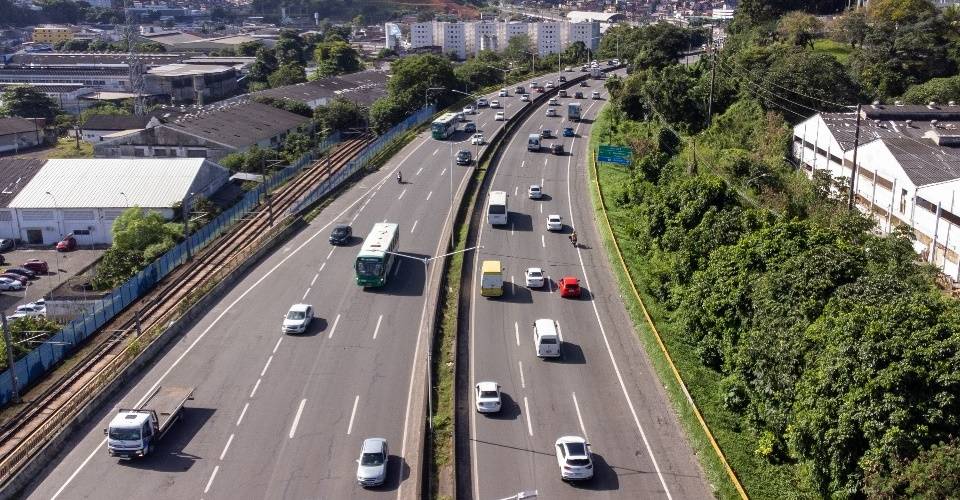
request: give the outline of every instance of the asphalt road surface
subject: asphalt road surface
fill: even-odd
[[[459,132],[446,141],[432,140],[428,130],[415,139],[376,173],[366,176],[331,203],[308,227],[262,261],[147,370],[70,441],[59,458],[27,493],[30,498],[94,499],[187,498],[341,499],[392,496],[413,497],[407,478],[419,473],[420,463],[406,463],[414,442],[411,436],[424,422],[411,403],[424,388],[414,384],[415,367],[425,367],[424,290],[428,271],[420,261],[400,259],[384,289],[364,290],[355,284],[353,265],[363,237],[375,222],[390,221],[400,223],[400,251],[425,258],[444,251],[440,232],[450,214],[451,190],[462,190],[471,167],[453,166],[450,143],[477,151],[469,142],[470,134]],[[195,399],[187,403],[183,417],[160,442],[156,453],[142,460],[122,461],[108,456],[102,432],[118,407],[136,404],[159,385],[196,385]],[[365,491],[356,484],[356,463],[363,438],[386,437],[390,446],[388,481],[383,487]],[[312,303],[317,313],[306,335],[290,336],[280,334],[281,319],[292,303]],[[470,119],[488,136],[504,124],[494,120],[495,111],[504,111],[508,118],[525,106],[510,88],[508,97],[486,96],[501,101],[503,109],[484,108]],[[351,222],[355,237],[348,247],[331,247],[326,240],[333,223]],[[394,180],[398,169],[404,174],[402,185]]]
[[[471,386],[480,381],[497,381],[502,387],[503,408],[499,414],[471,414],[472,493],[476,500],[498,499],[536,490],[540,498],[566,498],[695,499],[713,496],[657,377],[632,328],[597,232],[590,196],[586,159],[591,123],[608,97],[600,81],[590,80],[590,88],[572,88],[584,91],[583,113],[586,120],[574,124],[566,119],[566,104],[573,99],[559,98],[558,117],[545,117],[546,104],[532,113],[515,135],[496,170],[489,190],[508,192],[509,225],[492,227],[484,221],[480,230],[472,291],[470,351]],[[592,480],[574,484],[563,483],[554,451],[555,439],[569,435],[584,436],[592,446],[595,474]],[[539,318],[555,319],[560,327],[562,358],[555,361],[536,357],[532,323]],[[501,260],[504,270],[504,297],[488,299],[479,295],[480,265],[483,260]],[[556,134],[565,126],[573,126],[577,136],[543,140],[546,145],[562,141],[565,155],[527,151],[527,135],[548,127]],[[556,282],[568,275],[581,279],[582,299],[560,298]],[[543,289],[525,288],[524,271],[529,267],[542,267],[550,279]],[[546,219],[549,214],[561,214],[564,225],[561,232],[547,232]],[[527,189],[531,184],[541,184],[544,195],[539,201],[527,198]],[[574,227],[578,232],[578,247],[567,240]],[[590,99],[593,90],[601,90],[603,99]]]

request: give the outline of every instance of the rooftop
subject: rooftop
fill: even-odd
[[[10,203],[36,174],[47,161],[43,159],[11,158],[0,158],[0,206],[7,207]]]
[[[20,117],[7,117],[5,118],[0,118],[0,136],[19,133],[36,131],[37,127],[34,122]]]
[[[66,53],[17,53],[6,56],[6,64],[12,66],[54,66],[63,65],[67,66],[84,65],[127,65],[128,54],[123,53],[64,52]],[[139,54],[140,59],[146,66],[152,66],[166,64],[173,62],[179,62],[186,58],[185,54],[167,53],[161,54]]]
[[[330,77],[303,83],[269,89],[256,93],[270,97],[291,99],[304,102],[322,99],[331,99],[339,97],[367,105],[386,94],[387,73],[375,70],[368,70],[350,74]]]
[[[115,131],[145,128],[151,117],[147,116],[123,115],[108,115],[102,114],[90,116],[82,125],[82,129],[95,130],[113,130]]]
[[[229,66],[202,64],[190,64],[174,63],[155,67],[148,70],[148,74],[166,77],[191,76],[196,75],[204,75],[227,72],[232,70],[233,68]]]
[[[228,104],[216,104],[197,112],[191,112],[163,125],[173,130],[177,130],[219,143],[238,148],[245,148],[260,141],[270,138],[307,123],[309,118],[268,105],[250,101],[240,101]]]

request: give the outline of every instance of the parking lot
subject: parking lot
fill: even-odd
[[[49,273],[31,281],[24,290],[0,292],[0,307],[5,315],[11,314],[16,306],[39,299],[99,258],[103,253],[103,249],[80,249],[69,252],[58,252],[52,249],[20,249],[3,253],[6,263],[1,268],[15,267],[30,259],[38,259],[45,260],[49,267]]]

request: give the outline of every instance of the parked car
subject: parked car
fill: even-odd
[[[361,487],[369,487],[382,485],[386,481],[388,461],[388,447],[386,439],[380,438],[367,438],[362,443],[360,459],[358,459],[357,480]]]
[[[39,259],[29,259],[22,264],[21,267],[28,269],[38,274],[47,274],[49,271],[47,262]]]
[[[9,239],[3,238],[5,239],[0,239],[0,252],[5,252],[14,249],[15,245],[13,239]]]
[[[579,298],[581,294],[581,289],[579,280],[575,277],[571,276],[565,276],[558,282],[558,286],[561,297],[568,298]]]
[[[67,252],[75,250],[77,246],[76,238],[69,236],[56,244],[56,250],[62,252]]]
[[[480,413],[495,413],[500,411],[501,407],[501,397],[500,386],[495,382],[487,381],[477,383],[475,387],[475,392],[476,410]]]
[[[40,305],[32,303],[27,303],[29,304],[24,304],[17,307],[14,314],[21,313],[27,316],[46,316],[46,310],[45,305]]]
[[[305,304],[294,304],[283,318],[281,329],[283,333],[302,333],[306,332],[313,318],[313,309],[311,305]]]
[[[475,133],[477,130],[476,124],[472,122],[468,122],[464,127],[464,132],[467,133]]]
[[[481,133],[476,133],[471,139],[471,144],[474,145],[482,145],[485,143],[485,139],[483,134]]]
[[[28,279],[34,279],[38,276],[36,273],[27,269],[17,267],[8,268],[5,272],[17,274],[23,276]]]
[[[592,460],[589,445],[584,438],[577,436],[565,436],[556,440],[555,444],[557,461],[560,469],[561,479],[565,481],[570,480],[587,480],[592,478],[594,473]]]
[[[1,277],[16,281],[20,283],[21,285],[26,286],[28,285],[29,281],[26,277],[12,273],[2,273],[0,276]]]
[[[552,154],[557,155],[561,155],[564,153],[564,149],[562,143],[557,142],[559,143],[556,143],[552,144],[551,149]]]
[[[328,240],[330,244],[339,245],[347,244],[352,238],[352,227],[347,224],[338,224],[333,229]]]
[[[573,128],[571,127],[564,127],[562,135],[565,137],[575,137],[575,132]]]
[[[542,288],[545,284],[545,276],[543,270],[540,268],[536,268],[532,267],[525,270],[525,283],[527,287],[532,288]]]
[[[472,153],[468,150],[462,149],[458,151],[456,157],[456,161],[457,165],[470,165],[472,162]]]
[[[0,277],[0,291],[8,291],[23,290],[23,285],[19,281],[7,278]]]

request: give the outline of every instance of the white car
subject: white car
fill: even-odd
[[[508,96],[508,92],[507,89],[503,88],[505,89],[500,89],[499,94],[498,92],[498,97],[506,97]]]
[[[522,103],[523,102],[529,102],[530,100],[528,95],[527,94],[523,94],[520,99]]]
[[[545,116],[550,117],[554,117],[558,116],[556,112],[555,108],[547,108],[545,115]]]
[[[619,59],[614,59],[612,60],[613,64],[614,65],[619,65],[620,63]]]
[[[560,215],[554,214],[548,216],[546,224],[546,229],[549,231],[562,231],[563,227],[562,219]]]
[[[550,89],[550,88],[554,88],[554,83],[552,82],[547,82],[545,88]]]
[[[471,144],[476,145],[482,145],[485,143],[485,139],[483,134],[479,133],[472,135],[471,142]]]
[[[527,287],[532,288],[542,288],[545,284],[545,277],[542,268],[536,268],[530,267],[525,272],[525,282]]]
[[[23,285],[19,281],[7,278],[0,277],[0,290],[6,291],[13,290],[23,290]]]
[[[465,117],[464,113],[457,113],[457,119],[458,121],[463,122],[467,121],[466,116]]]
[[[543,195],[541,186],[534,184],[529,187],[528,192],[528,197],[531,199],[541,199]]]
[[[594,474],[592,459],[589,445],[584,438],[577,436],[564,436],[556,440],[555,445],[556,458],[560,469],[561,479],[565,481],[572,480],[587,480],[592,478]]]
[[[464,107],[462,111],[463,114],[466,115],[471,114],[475,114],[475,108],[471,105],[467,105],[469,106]]]
[[[476,103],[477,108],[488,106],[488,100],[485,98],[479,98]]]
[[[46,311],[45,306],[34,304],[25,304],[17,307],[14,313],[14,316],[46,316]]]
[[[558,104],[558,99],[555,97],[551,97],[548,102],[548,105],[551,106],[557,106]]]
[[[571,72],[572,70],[572,68],[568,66],[569,67],[564,67],[564,72]]]
[[[493,108],[499,108],[500,106],[500,102],[497,100],[492,100],[490,103],[490,107]]]
[[[501,397],[500,386],[495,382],[487,381],[476,384],[475,388],[476,410],[480,413],[495,413],[501,411]]]
[[[600,92],[598,91],[593,91],[591,95],[591,98],[594,99],[600,99]]]
[[[302,333],[306,332],[313,318],[313,310],[312,305],[306,304],[294,304],[283,318],[282,329],[282,333]]]
[[[497,112],[495,116],[495,120],[498,121],[503,121],[505,120],[505,116],[504,112]]]

